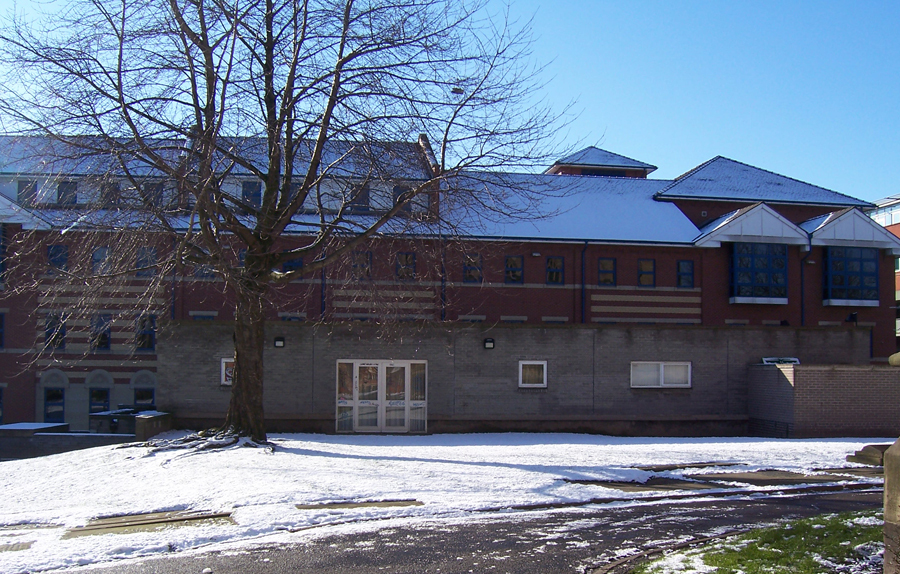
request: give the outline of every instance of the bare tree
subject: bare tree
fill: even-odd
[[[492,17],[483,4],[445,0],[75,0],[44,20],[13,19],[2,33],[2,60],[8,72],[0,108],[5,130],[51,143],[33,151],[35,157],[90,162],[92,176],[118,183],[99,194],[91,213],[48,222],[49,229],[66,225],[107,234],[119,232],[105,265],[84,265],[70,271],[84,281],[123,276],[125,270],[147,265],[159,279],[187,266],[204,266],[222,279],[235,303],[235,376],[223,431],[265,441],[262,400],[265,303],[269,289],[343,260],[362,244],[382,235],[419,232],[451,234],[462,216],[484,218],[534,215],[530,191],[501,185],[460,185],[460,172],[513,171],[546,159],[541,150],[560,119],[535,101],[537,71],[528,60],[528,27],[514,28],[505,17]],[[149,238],[161,245],[153,261],[136,262],[135,250]],[[162,282],[153,280],[139,299],[146,305]],[[280,238],[292,233],[306,239],[286,250]],[[300,270],[283,266],[301,256],[307,262]],[[234,179],[251,180],[245,189],[234,188]]]

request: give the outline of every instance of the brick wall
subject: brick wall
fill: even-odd
[[[265,408],[269,430],[334,432],[336,393],[336,361],[350,359],[426,360],[428,364],[428,424],[431,431],[510,430],[575,430],[624,434],[744,434],[750,417],[762,418],[760,407],[774,391],[758,386],[748,393],[749,367],[769,355],[797,356],[804,362],[830,360],[859,365],[868,362],[868,332],[860,329],[718,328],[679,326],[555,326],[460,324],[445,326],[400,324],[385,328],[365,323],[319,326],[294,322],[270,322],[266,338],[284,337],[285,348],[265,348]],[[220,423],[228,404],[230,388],[220,384],[221,359],[232,355],[231,328],[226,322],[175,322],[160,339],[158,409],[174,413],[180,425],[196,428]],[[689,361],[692,366],[692,388],[632,388],[630,382],[631,361]],[[518,361],[547,360],[548,387],[539,389],[518,387]],[[484,349],[484,338],[494,338],[495,349]],[[782,411],[773,420],[790,423]]]
[[[795,394],[795,436],[900,436],[900,369],[885,366],[813,365],[801,365],[794,368]]]
[[[762,366],[752,368],[749,387],[749,403],[750,429],[752,433],[770,436],[810,437],[831,436],[897,436],[900,432],[900,368],[866,365],[802,365]]]

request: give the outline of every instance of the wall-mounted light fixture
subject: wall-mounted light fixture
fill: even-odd
[[[845,320],[845,322],[857,324],[858,322],[858,313],[856,312],[851,312]]]
[[[274,338],[274,347],[277,348],[281,348],[285,347],[285,338],[281,336],[279,336]]]
[[[494,349],[495,345],[494,339],[492,338],[485,338],[483,341],[483,345],[484,349]]]
[[[539,252],[532,252],[532,257],[540,257],[541,255],[541,253]]]

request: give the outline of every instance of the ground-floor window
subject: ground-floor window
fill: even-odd
[[[63,388],[44,388],[44,422],[61,423],[65,422],[65,415],[64,400],[65,392]]]
[[[342,360],[337,362],[337,392],[336,431],[341,432],[425,432],[427,417],[427,363],[422,361],[368,360]]]
[[[691,387],[691,362],[659,362],[640,361],[631,363],[631,388],[663,388],[667,387],[684,388]]]

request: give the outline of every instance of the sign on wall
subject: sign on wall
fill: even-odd
[[[232,357],[221,359],[221,375],[220,384],[224,386],[230,386],[233,384],[234,370],[234,358]]]

